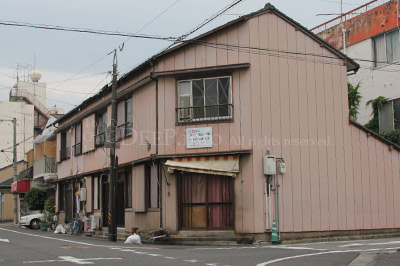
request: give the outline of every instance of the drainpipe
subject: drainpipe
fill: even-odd
[[[343,53],[346,54],[346,31],[347,31],[346,29],[342,29],[343,46]]]
[[[155,155],[157,156],[159,152],[159,128],[158,124],[159,120],[158,99],[158,79],[154,77],[153,78],[154,68],[154,63],[155,62],[151,61],[152,70],[149,76],[154,82],[155,80],[155,98],[156,118],[156,122],[155,143]],[[158,189],[159,198],[158,201],[160,216],[160,222],[159,220],[161,230],[163,228],[162,209],[162,184],[161,180],[162,180],[160,172],[160,165],[158,162],[157,167],[157,179],[159,184]]]

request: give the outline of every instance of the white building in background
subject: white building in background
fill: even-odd
[[[372,1],[336,18],[318,26],[311,30],[324,40],[336,48],[340,50],[360,64],[360,70],[355,74],[348,77],[349,82],[355,85],[360,83],[360,92],[362,96],[357,121],[362,124],[366,124],[371,118],[372,109],[371,106],[365,106],[367,102],[380,96],[384,96],[391,101],[380,110],[379,118],[380,132],[393,129],[400,129],[400,69],[399,12],[398,1],[394,0],[381,0],[379,1]]]
[[[0,168],[4,167],[13,163],[13,134],[14,127],[11,121],[15,116],[16,119],[16,143],[20,143],[17,147],[17,161],[26,160],[25,155],[27,152],[33,148],[34,126],[34,106],[23,102],[0,102],[0,120],[1,118],[0,127],[0,148],[3,152],[0,152]]]
[[[26,160],[26,153],[33,148],[33,139],[44,130],[52,112],[46,106],[46,84],[39,81],[42,75],[38,70],[32,70],[29,75],[31,81],[18,81],[10,91],[9,102],[0,102],[0,132],[1,136],[0,141],[0,168],[12,164],[13,156],[13,126],[12,119],[16,117],[16,133],[17,153],[17,161],[22,160]]]

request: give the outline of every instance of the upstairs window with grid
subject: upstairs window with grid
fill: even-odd
[[[382,34],[378,36],[373,39],[374,43],[375,61],[375,66],[377,67],[385,65],[390,63],[395,62],[400,60],[400,50],[399,35],[399,31],[395,30]]]
[[[209,78],[178,81],[178,102],[177,115],[178,123],[184,123],[210,121],[230,120],[232,117],[232,94],[231,77],[227,76],[223,77]]]
[[[96,129],[95,142],[95,146],[99,146],[104,145],[106,139],[106,135],[105,135],[107,127],[107,112],[105,111],[106,112],[98,113],[96,116]]]

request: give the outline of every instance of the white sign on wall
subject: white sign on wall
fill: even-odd
[[[212,148],[213,144],[212,127],[204,127],[202,128],[187,128],[186,131],[186,146],[188,149],[197,148]]]

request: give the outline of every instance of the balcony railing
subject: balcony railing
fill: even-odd
[[[46,179],[52,179],[56,178],[57,169],[56,158],[54,157],[41,157],[41,158],[33,162],[33,179],[41,178],[42,177],[47,181]]]
[[[232,120],[233,108],[233,104],[218,104],[216,105],[197,106],[185,107],[180,107],[176,108],[177,120],[179,124],[190,123],[213,122]]]
[[[66,160],[70,158],[70,149],[69,147],[67,148],[61,149],[60,152],[60,159],[61,161]]]
[[[125,137],[132,135],[132,124],[131,122],[127,122],[123,124],[118,126],[118,130],[116,132],[116,139],[119,140]]]
[[[82,142],[78,143],[72,146],[74,155],[75,156],[82,154],[82,143],[80,143]]]
[[[349,20],[353,18],[369,11],[381,5],[391,1],[392,0],[373,0],[354,9],[330,20],[326,22],[311,29],[309,30],[311,31],[315,34],[317,34],[325,30],[335,26],[341,23]]]
[[[105,144],[106,137],[105,132],[101,133],[100,133],[96,135],[95,136],[95,146],[101,146]]]

